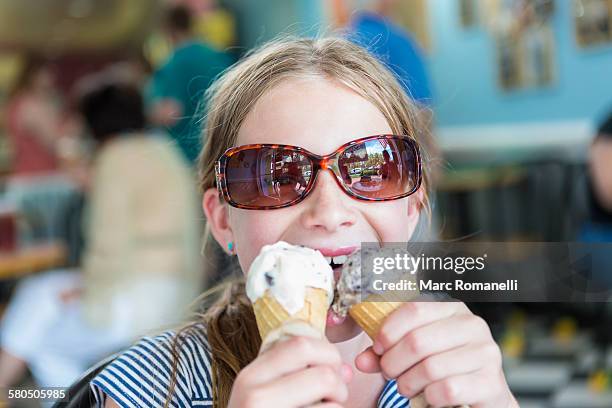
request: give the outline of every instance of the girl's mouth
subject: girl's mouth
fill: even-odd
[[[341,275],[342,271],[342,267],[341,266],[339,267],[333,268],[334,280],[335,282],[339,282],[338,281]]]
[[[328,263],[332,269],[339,268],[341,268],[344,263],[347,259],[347,255],[340,255],[336,256],[325,256],[325,258]]]
[[[337,256],[325,256],[325,258],[329,265],[332,269],[333,270],[334,282],[338,282],[339,279],[342,271],[342,267],[344,263],[348,259],[347,255],[341,255]]]
[[[325,258],[330,267],[332,268],[334,276],[334,280],[336,283],[339,279],[342,271],[342,267],[348,258],[348,256],[357,249],[357,246],[353,246],[349,247],[345,247],[333,250],[325,248],[319,250]],[[330,308],[327,313],[326,326],[329,327],[339,326],[346,320],[346,316],[344,317],[339,316],[335,313]]]
[[[333,312],[331,308],[327,311],[327,321],[326,325],[329,327],[337,326],[342,324],[347,317],[342,317]],[[334,275],[334,281],[337,282],[341,276],[342,270],[342,266],[347,257],[343,255],[343,259],[336,259],[336,261],[342,261],[342,263],[335,264],[333,257],[330,261],[330,265],[332,268]]]
[[[342,317],[333,312],[330,307],[327,314],[327,326],[337,326],[343,323],[346,317]],[[338,282],[342,272],[342,264],[337,265],[333,265],[333,260],[331,265],[334,275],[334,282]],[[334,294],[337,296],[337,293]]]

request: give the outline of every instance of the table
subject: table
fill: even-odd
[[[612,391],[608,390],[600,393],[590,390],[585,380],[577,380],[571,382],[558,392],[553,398],[552,407],[557,408],[607,408],[612,407]]]
[[[444,221],[450,228],[449,238],[475,235],[487,239],[522,239],[540,241],[572,240],[583,221],[578,215],[582,213],[588,153],[594,132],[592,123],[587,120],[554,121],[556,122],[440,127],[434,132],[444,159],[446,173],[437,186],[450,207],[443,210],[458,213],[450,223]]]
[[[46,244],[40,244],[25,248],[9,253],[0,253],[0,280],[6,280],[19,278],[32,273],[44,270],[63,266],[66,260],[67,252],[65,245],[58,243],[48,243]]]

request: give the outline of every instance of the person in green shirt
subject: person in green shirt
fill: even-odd
[[[194,163],[201,148],[201,125],[195,118],[199,109],[203,109],[202,103],[204,93],[215,77],[233,63],[233,58],[228,54],[218,51],[192,37],[192,16],[188,8],[184,6],[172,6],[166,13],[164,24],[164,30],[173,45],[174,50],[168,59],[159,69],[154,72],[147,90],[147,101],[150,119],[153,125],[165,128],[175,140],[186,158],[190,163]]]

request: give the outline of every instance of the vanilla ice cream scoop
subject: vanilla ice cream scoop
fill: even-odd
[[[302,309],[304,305],[307,288],[316,288],[325,290],[328,295],[328,307],[331,303],[333,298],[333,271],[324,257],[318,250],[289,244],[282,240],[272,245],[267,245],[262,248],[260,253],[252,263],[248,271],[246,293],[253,304],[267,293],[275,298],[291,316]]]

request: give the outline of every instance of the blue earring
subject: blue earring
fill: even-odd
[[[235,246],[233,242],[231,240],[227,245],[229,253],[232,254],[234,253],[234,250]]]

